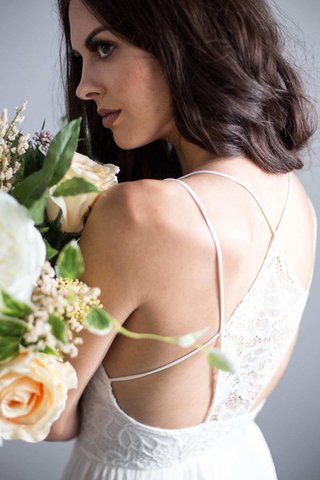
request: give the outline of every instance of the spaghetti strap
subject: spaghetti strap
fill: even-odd
[[[172,361],[154,369],[141,373],[118,377],[109,378],[110,381],[123,381],[140,378],[166,369],[184,361],[205,348],[220,337],[220,349],[222,346],[223,332],[225,316],[224,294],[223,271],[223,262],[221,245],[215,229],[202,202],[196,193],[192,189],[191,187],[184,182],[178,179],[169,178],[165,180],[175,181],[181,184],[190,194],[196,203],[208,226],[214,243],[216,248],[218,271],[219,299],[219,308],[220,312],[219,321],[219,328],[217,332],[199,347],[173,361]]]
[[[225,322],[224,284],[222,251],[220,242],[216,231],[204,205],[194,190],[186,183],[180,179],[202,173],[207,173],[217,175],[228,179],[242,186],[253,198],[256,202],[264,216],[272,233],[274,239],[282,222],[289,199],[291,183],[291,173],[288,174],[288,185],[286,199],[276,228],[273,227],[268,218],[261,203],[250,189],[238,178],[221,172],[210,170],[198,170],[185,175],[177,179],[173,178],[166,178],[165,180],[175,181],[183,186],[188,192],[194,200],[207,224],[214,243],[216,248],[218,275],[219,301],[219,308],[220,312],[219,321],[219,328],[217,332],[199,347],[184,355],[174,360],[163,365],[148,371],[126,376],[109,378],[110,382],[119,381],[123,381],[140,378],[159,372],[178,364],[189,358],[209,345],[220,337],[220,349],[223,350],[223,337]]]
[[[273,227],[262,205],[256,196],[248,186],[240,179],[234,176],[221,172],[213,170],[197,170],[185,175],[179,178],[186,178],[193,175],[200,173],[207,173],[212,174],[223,177],[232,181],[238,184],[244,188],[253,198],[259,207],[266,220],[273,235],[273,237],[276,235],[284,216],[286,208],[288,204],[291,190],[291,172],[288,173],[288,182],[287,193],[284,205],[276,228]]]

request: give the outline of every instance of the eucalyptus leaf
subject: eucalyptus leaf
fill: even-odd
[[[13,359],[14,358],[19,354],[19,345],[20,341],[17,337],[13,336],[14,337],[6,336],[4,337],[0,336],[0,363],[3,363]]]
[[[48,321],[51,326],[51,329],[52,333],[56,339],[65,344],[68,342],[68,338],[67,331],[68,333],[68,328],[64,320],[60,316],[54,315],[50,315]]]
[[[110,332],[112,325],[112,318],[103,308],[99,307],[94,307],[89,311],[84,320],[83,325],[92,333],[100,335],[104,335]]]
[[[56,197],[63,196],[63,197],[70,196],[74,196],[85,193],[100,193],[96,186],[90,183],[83,178],[79,177],[74,177],[68,180],[67,180],[60,184],[52,194],[52,196]]]
[[[0,336],[3,337],[15,337],[20,339],[24,334],[27,330],[27,326],[26,322],[20,319],[14,318],[13,317],[0,315]]]
[[[80,277],[84,271],[84,262],[79,245],[75,240],[73,240],[66,245],[65,245],[61,251],[57,260],[57,267],[59,276],[71,279],[76,279]]]
[[[3,306],[1,309],[2,314],[18,318],[23,318],[30,314],[33,311],[31,307],[25,303],[15,299],[9,294],[3,290],[0,290],[0,295],[2,296]]]
[[[235,371],[234,365],[232,363],[229,359],[224,353],[219,350],[215,348],[213,348],[208,354],[208,360],[211,367],[231,373],[234,373]]]

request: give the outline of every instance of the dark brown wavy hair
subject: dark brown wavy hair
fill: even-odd
[[[315,110],[305,93],[303,84],[297,71],[285,58],[282,32],[266,0],[83,0],[83,4],[105,25],[115,34],[152,54],[160,63],[172,97],[173,115],[178,130],[186,140],[212,153],[212,158],[245,155],[265,171],[272,173],[287,172],[304,167],[298,153],[306,145],[316,128]],[[70,53],[70,28],[68,16],[69,0],[57,0],[61,24],[64,33],[65,49],[62,54],[66,60],[63,66],[66,86],[67,116],[69,120],[82,116],[82,136],[85,141],[80,143],[78,150],[104,163],[114,163],[120,167],[119,182],[147,178],[161,179],[182,176],[182,171],[175,149],[162,139],[132,150],[123,150],[115,144],[111,131],[103,128],[93,101],[82,101],[75,96],[75,91],[81,77],[81,64]]]

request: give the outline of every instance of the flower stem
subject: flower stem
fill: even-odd
[[[10,123],[3,137],[6,140],[12,128],[15,124],[17,118],[23,109],[23,107],[19,107],[16,111],[15,115],[13,119]]]
[[[147,333],[139,333],[133,332],[127,329],[120,324],[116,319],[112,318],[112,322],[117,332],[129,338],[138,339],[149,339],[159,341],[170,344],[174,344],[179,345],[179,337],[175,336],[162,336],[157,334]],[[194,343],[193,345],[195,348],[202,347],[201,344]]]

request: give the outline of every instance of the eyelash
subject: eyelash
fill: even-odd
[[[109,57],[112,53],[115,47],[114,45],[108,42],[104,41],[99,41],[95,42],[92,42],[90,45],[90,51],[93,52],[97,52],[100,59],[105,59]],[[110,49],[109,52],[110,53],[104,54],[99,53],[100,48],[105,48]]]

